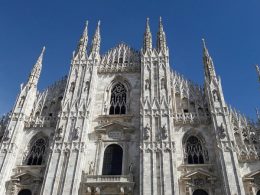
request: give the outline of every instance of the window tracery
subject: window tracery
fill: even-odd
[[[203,164],[208,161],[208,152],[206,148],[204,147],[203,146],[201,142],[198,138],[194,136],[190,136],[187,140],[186,142],[185,151],[185,159],[188,164]]]
[[[127,91],[125,87],[122,83],[118,83],[112,88],[111,93],[110,106],[109,113],[110,115],[119,114],[126,114],[127,107],[126,103],[127,97]]]
[[[46,149],[46,144],[47,144],[45,139],[44,138],[40,138],[36,140],[35,140],[32,144],[30,148],[29,152],[27,156],[26,164],[29,165],[41,165],[43,161],[43,159]]]

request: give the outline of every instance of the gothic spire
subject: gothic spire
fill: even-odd
[[[36,86],[38,82],[40,75],[42,67],[42,63],[43,57],[45,51],[45,47],[43,47],[43,48],[40,55],[37,60],[37,61],[32,70],[29,77],[28,82],[27,84],[30,85]]]
[[[159,23],[159,30],[157,34],[157,50],[160,51],[166,51],[167,47],[166,42],[166,37],[165,33],[163,29],[162,19],[160,16]]]
[[[260,70],[259,65],[256,65],[256,69],[259,82],[260,82]]]
[[[149,22],[149,18],[147,18],[146,23],[146,27],[144,35],[143,48],[144,52],[148,50],[151,50],[152,48],[152,35],[150,29]]]
[[[214,66],[213,61],[210,55],[209,54],[208,50],[206,46],[205,40],[203,39],[202,38],[203,46],[203,59],[204,65],[205,77],[211,80],[212,77],[216,77],[215,69]]]
[[[88,21],[86,21],[85,28],[80,39],[78,43],[77,50],[75,55],[79,54],[77,53],[81,53],[85,54],[86,52],[87,45],[88,41]]]
[[[98,21],[97,30],[96,28],[95,34],[93,38],[92,43],[91,53],[99,54],[100,48],[101,39],[100,32],[100,21]]]
[[[256,106],[255,110],[256,108],[256,113],[258,122],[260,122],[260,115],[259,110]]]

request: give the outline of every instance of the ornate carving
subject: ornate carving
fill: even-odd
[[[106,54],[102,57],[100,66],[98,66],[98,73],[102,73],[121,72],[136,72],[140,71],[140,64],[141,60],[140,57],[140,53],[132,49],[126,45],[124,44],[119,44],[117,47],[111,50]]]

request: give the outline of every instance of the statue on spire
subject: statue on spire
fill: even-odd
[[[85,27],[82,35],[80,39],[78,44],[76,54],[74,55],[80,54],[78,53],[86,54],[86,50],[88,41],[88,21],[86,21]]]
[[[144,35],[143,48],[144,52],[148,51],[146,50],[151,50],[152,48],[152,35],[150,29],[149,22],[149,18],[147,18],[146,21],[146,27]]]
[[[203,46],[203,58],[205,73],[205,75],[210,81],[212,77],[216,77],[215,69],[214,66],[213,61],[210,55],[209,54],[208,50],[206,46],[205,40],[203,39],[202,38]]]
[[[95,54],[99,54],[100,48],[101,39],[100,32],[100,21],[98,21],[97,30],[96,28],[95,34],[92,41],[91,53]]]
[[[162,19],[160,16],[159,23],[159,30],[157,34],[157,48],[158,52],[162,51],[166,51],[167,47],[166,42],[166,37],[165,33],[163,29]]]
[[[31,72],[28,80],[27,85],[32,86],[37,86],[41,71],[42,67],[42,63],[43,57],[45,51],[45,47],[44,46],[39,57],[38,58],[36,63],[33,68]]]
[[[260,70],[259,65],[256,65],[256,69],[259,82],[260,82]]]

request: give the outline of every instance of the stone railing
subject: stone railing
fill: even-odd
[[[175,113],[173,114],[174,122],[177,124],[188,124],[199,123],[197,124],[204,123],[209,123],[210,121],[210,115],[208,114],[200,114],[189,112],[191,113]]]
[[[134,186],[135,184],[133,180],[133,176],[132,174],[128,175],[89,175],[83,172],[82,178],[80,186],[79,194],[84,194],[89,195],[94,194],[98,195],[103,194],[126,194],[133,195]]]
[[[124,183],[133,182],[133,176],[131,175],[88,175],[85,173],[83,173],[83,178],[82,182],[87,183]]]
[[[57,123],[58,117],[48,116],[39,116],[33,119],[29,119],[26,123],[25,125],[27,128],[32,127],[55,127]]]

